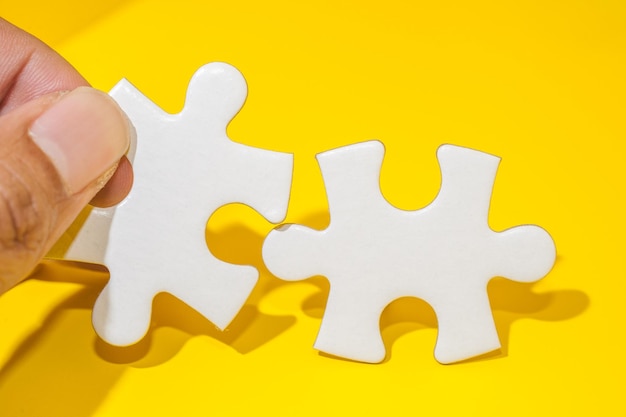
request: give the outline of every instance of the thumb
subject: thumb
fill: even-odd
[[[0,118],[0,294],[12,287],[29,273],[84,207],[103,186],[113,173],[119,160],[127,150],[133,130],[127,118],[117,105],[107,94],[88,87],[80,87],[69,93],[53,93],[27,103]]]

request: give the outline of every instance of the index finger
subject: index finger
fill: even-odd
[[[56,91],[72,90],[80,86],[88,86],[89,84],[78,72],[75,68],[57,53],[40,40],[16,27],[0,17],[0,115],[4,114],[37,97]]]

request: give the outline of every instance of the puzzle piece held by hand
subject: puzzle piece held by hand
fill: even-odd
[[[278,223],[284,218],[289,198],[293,160],[292,155],[259,149],[232,142],[226,134],[226,127],[244,103],[247,92],[244,77],[232,66],[222,63],[212,63],[199,68],[190,81],[184,108],[179,114],[167,114],[124,79],[110,93],[128,115],[136,128],[137,140],[132,143],[128,156],[133,161],[134,185],[128,197],[115,208],[92,210],[65,254],[64,258],[106,265],[110,272],[110,280],[94,305],[93,324],[98,334],[110,344],[129,345],[139,340],[149,329],[152,301],[155,295],[161,292],[171,293],[195,309],[220,328],[225,328],[239,311],[258,279],[258,273],[253,267],[228,264],[215,258],[208,250],[205,237],[206,223],[213,212],[227,203],[244,203],[255,209],[271,222]]]
[[[442,145],[437,153],[442,175],[441,189],[435,200],[425,208],[415,211],[404,211],[391,206],[380,193],[379,176],[385,149],[380,142],[372,141],[344,147],[319,154],[318,158],[327,192],[331,221],[327,229],[319,231],[299,225],[284,225],[270,232],[263,245],[263,258],[270,271],[283,280],[300,280],[316,275],[324,275],[330,281],[330,292],[315,347],[330,354],[364,362],[381,362],[386,354],[379,328],[379,319],[383,310],[391,301],[404,296],[419,297],[430,304],[437,315],[439,330],[434,356],[440,363],[451,363],[492,351],[500,347],[487,293],[487,283],[492,277],[500,276],[522,282],[537,281],[551,270],[555,259],[555,246],[549,234],[538,226],[520,226],[494,233],[488,226],[488,209],[499,158],[477,151],[450,145]]]

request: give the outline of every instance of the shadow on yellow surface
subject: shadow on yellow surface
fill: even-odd
[[[523,319],[532,319],[544,321],[559,321],[572,319],[584,313],[590,303],[589,297],[583,291],[568,289],[539,293],[534,290],[535,283],[520,283],[500,278],[491,281],[488,287],[495,322],[501,341],[503,355],[508,354],[511,325],[516,321]]]
[[[78,271],[73,265],[44,264],[34,273],[33,278],[49,281],[81,282],[86,285],[54,308],[43,323],[23,341],[0,371],[0,415],[17,415],[27,409],[27,415],[65,416],[71,403],[74,416],[89,416],[94,412],[129,366],[140,368],[157,366],[174,358],[192,337],[207,336],[232,348],[241,354],[247,354],[267,343],[295,324],[296,317],[268,315],[258,309],[257,304],[269,292],[282,285],[291,285],[264,274],[248,303],[225,332],[221,332],[199,314],[170,295],[161,294],[155,298],[152,326],[147,336],[137,344],[129,347],[114,347],[97,338],[91,326],[91,309],[107,278],[107,274],[98,268],[84,267]],[[501,353],[488,355],[468,361],[488,360],[507,355],[510,329],[514,321],[526,318],[548,321],[567,320],[583,313],[589,304],[588,295],[576,290],[564,290],[541,293],[534,292],[534,284],[522,284],[499,278],[491,282],[488,289],[502,346]],[[394,344],[404,335],[422,329],[435,329],[437,325],[436,317],[431,307],[422,300],[406,297],[395,301],[386,308],[381,318],[381,330],[388,353],[385,363],[390,360]],[[317,318],[322,316],[329,288],[327,280],[317,277],[308,280],[320,289],[302,302],[301,307],[306,315]]]
[[[0,371],[0,415],[66,416],[71,407],[72,416],[91,416],[128,367],[143,368],[161,365],[174,357],[192,337],[207,336],[233,348],[237,352],[245,354],[268,342],[295,323],[295,318],[290,316],[272,316],[260,312],[255,305],[247,304],[226,331],[222,332],[197,312],[172,296],[162,293],[154,299],[152,326],[146,337],[136,344],[128,347],[111,346],[96,336],[91,325],[91,312],[96,299],[106,282],[107,274],[97,267],[85,266],[77,271],[75,264],[48,263],[41,266],[30,278],[51,281],[81,282],[86,285],[59,304],[50,312],[45,321],[18,346]]]
[[[507,356],[508,352],[511,327],[515,321],[523,319],[534,319],[544,321],[556,321],[572,319],[583,313],[589,305],[589,297],[580,290],[563,290],[538,293],[534,290],[536,283],[521,283],[502,278],[494,278],[487,286],[495,323],[501,342],[500,351],[463,361],[470,362]],[[431,306],[423,300],[413,297],[404,297],[394,301],[388,305],[381,316],[380,329],[387,352],[386,362],[391,359],[393,347],[396,341],[406,334],[423,329],[437,329],[437,318]],[[320,289],[302,303],[302,310],[311,317],[322,318],[329,290],[328,281],[320,276],[308,280]]]
[[[248,353],[267,343],[293,325],[296,321],[294,317],[288,316],[274,316],[261,313],[255,305],[245,305],[235,319],[227,329],[221,331],[197,312],[185,304],[169,294],[159,294],[155,299],[151,329],[146,337],[136,344],[128,347],[118,347],[110,345],[100,339],[95,341],[95,352],[106,362],[129,364],[138,368],[157,366],[166,362],[174,357],[183,347],[190,338],[198,336],[207,336],[225,344],[242,354]],[[173,329],[173,331],[161,332],[162,329]]]
[[[45,415],[50,417],[66,415],[69,402],[75,416],[89,416],[96,410],[128,367],[147,368],[163,364],[174,358],[191,338],[205,336],[245,355],[270,342],[297,322],[295,316],[265,314],[259,308],[260,303],[271,292],[283,286],[294,285],[276,279],[262,266],[261,249],[265,232],[257,229],[270,229],[272,225],[265,223],[262,227],[250,228],[240,223],[227,222],[229,215],[237,219],[251,209],[241,206],[231,206],[215,213],[225,228],[207,227],[207,241],[215,255],[229,262],[254,265],[261,271],[259,282],[243,309],[226,331],[222,332],[198,313],[171,295],[161,294],[155,298],[151,330],[139,343],[128,347],[110,346],[95,335],[91,325],[91,309],[108,276],[102,267],[51,262],[44,264],[34,273],[32,278],[47,281],[73,282],[81,285],[79,290],[52,309],[43,323],[22,341],[0,372],[0,415],[17,415],[28,408],[28,415]],[[589,297],[579,290],[562,290],[539,293],[534,290],[535,284],[524,284],[499,278],[492,280],[488,288],[496,325],[502,344],[501,352],[472,359],[469,363],[507,356],[511,326],[515,321],[526,318],[547,321],[567,320],[583,313],[589,304]],[[385,362],[391,360],[394,344],[405,335],[423,329],[437,329],[437,319],[431,307],[425,301],[406,296],[391,303],[382,314],[380,323],[382,336],[388,353]],[[307,280],[318,289],[300,302],[301,310],[307,316],[319,319],[323,314],[329,289],[328,281],[321,276]],[[326,213],[305,219],[306,223],[322,229],[329,221]]]
[[[471,359],[468,362],[507,356],[508,352],[511,327],[515,321],[523,319],[534,319],[542,321],[555,321],[571,319],[583,313],[589,305],[589,298],[584,292],[576,290],[563,290],[540,293],[535,291],[536,283],[521,283],[502,278],[495,278],[490,281],[487,290],[489,294],[495,323],[501,342],[501,351]],[[256,232],[236,221],[246,215],[253,214],[252,209],[242,205],[230,205],[222,208],[211,218],[209,225],[225,221],[231,225],[218,231],[209,227],[207,231],[207,240],[212,251],[219,258],[233,263],[254,265],[260,270],[262,279],[250,298],[249,303],[257,304],[263,296],[279,286],[289,284],[276,279],[267,279],[272,274],[265,268],[261,255],[261,250],[264,237],[269,230]],[[380,324],[381,332],[387,351],[385,362],[390,361],[394,343],[403,336],[416,330],[437,328],[437,318],[432,308],[423,300],[413,297],[404,297],[389,304],[381,316]],[[318,288],[317,292],[302,301],[301,309],[309,317],[322,319],[330,287],[327,279],[318,276],[306,280]],[[330,219],[327,210],[308,214],[297,222],[319,230],[323,229],[329,225]],[[242,313],[242,317],[247,314],[248,305]],[[230,344],[227,340],[215,337],[225,343]],[[176,321],[181,324],[185,319],[181,318]],[[249,326],[261,329],[263,326]],[[266,224],[267,229],[274,226]],[[232,346],[241,353],[245,352]],[[248,321],[249,317],[241,320]]]
[[[0,416],[16,416],[20,415],[57,417],[66,416],[71,406],[72,415],[79,417],[92,415],[123,373],[126,367],[102,361],[95,353],[93,347],[94,332],[91,326],[91,311],[95,299],[104,285],[105,274],[93,271],[86,271],[85,279],[98,283],[81,289],[54,308],[43,323],[24,339],[0,370]],[[43,267],[34,274],[34,278],[45,277],[54,273],[51,268]],[[62,279],[55,275],[53,279]]]

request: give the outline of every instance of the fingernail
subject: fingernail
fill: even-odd
[[[58,102],[48,109],[30,126],[30,137],[50,159],[65,183],[68,193],[72,195],[94,182],[116,164],[128,148],[133,130],[128,119],[112,98],[105,93],[88,87],[80,87],[61,97]]]

